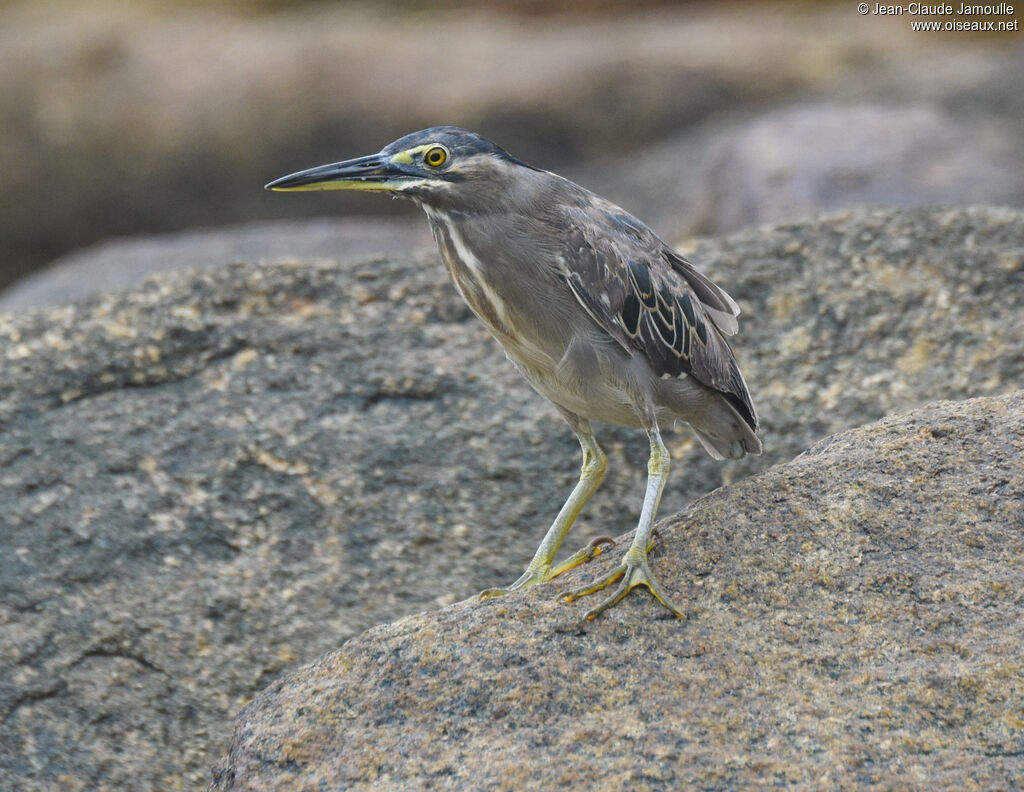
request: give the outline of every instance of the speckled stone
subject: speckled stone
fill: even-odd
[[[210,765],[227,750],[232,716],[259,690],[373,625],[454,602],[517,577],[577,476],[579,448],[554,411],[523,382],[461,303],[434,254],[367,261],[329,259],[238,264],[208,272],[160,276],[132,290],[52,309],[0,317],[0,775],[21,792],[195,789],[208,783]],[[934,399],[998,394],[1023,387],[1024,217],[1017,211],[976,208],[960,210],[856,213],[743,233],[686,251],[736,296],[744,310],[736,351],[764,420],[765,456],[728,464],[710,460],[687,431],[665,434],[675,459],[661,514],[667,517],[716,486],[790,459],[822,437]],[[573,549],[599,534],[619,534],[634,525],[642,493],[647,447],[643,433],[597,427],[610,461],[608,477],[566,542]],[[637,596],[627,605],[642,624],[659,609]],[[662,543],[687,553],[689,538],[676,535]]]
[[[337,790],[753,789],[762,787],[987,790],[1024,786],[1024,576],[1024,390],[1008,397],[937,403],[827,439],[790,463],[711,494],[663,526],[655,567],[663,581],[691,605],[688,619],[663,618],[647,596],[633,596],[592,624],[580,624],[583,606],[554,604],[547,585],[495,602],[460,604],[370,630],[313,664],[273,684],[240,713],[229,758],[216,770],[215,792]],[[563,585],[577,583],[611,563],[600,559],[590,568],[573,571]]]

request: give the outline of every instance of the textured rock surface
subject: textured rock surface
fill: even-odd
[[[434,255],[373,261],[236,265],[200,274],[161,277],[127,293],[0,319],[0,776],[24,791],[196,788],[227,747],[229,718],[257,690],[368,627],[515,579],[575,479],[579,449],[553,411],[529,390],[457,298]],[[701,493],[798,453],[820,437],[935,398],[993,394],[1024,386],[1024,321],[1018,299],[1024,288],[1024,216],[1005,210],[971,209],[940,212],[861,213],[740,234],[690,252],[736,296],[745,312],[736,350],[765,421],[766,456],[726,466],[708,459],[686,431],[666,436],[676,458],[662,513],[666,517]],[[598,427],[610,464],[608,479],[568,540],[570,546],[630,528],[638,510],[647,448],[642,434]],[[656,614],[639,596],[628,613]],[[688,539],[663,542],[686,554]]]
[[[1024,786],[1024,665],[1020,629],[1024,613],[1024,391],[1006,397],[935,404],[827,439],[793,461],[704,497],[664,527],[656,565],[667,586],[684,594],[692,609],[688,620],[660,619],[647,597],[634,596],[593,624],[580,625],[583,606],[554,604],[550,585],[495,602],[456,605],[371,630],[306,668],[273,684],[239,715],[230,757],[217,771],[213,791],[319,790],[747,789],[764,787],[989,790]],[[603,557],[565,582],[578,582],[609,564]]]

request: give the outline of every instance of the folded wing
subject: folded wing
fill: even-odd
[[[609,204],[605,207],[586,206],[567,210],[568,233],[565,238],[564,275],[574,294],[596,322],[627,350],[643,353],[658,376],[690,376],[723,395],[753,430],[758,422],[752,400],[725,336],[737,333],[739,308],[731,297],[660,240],[648,227]]]

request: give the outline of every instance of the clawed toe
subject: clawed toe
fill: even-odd
[[[617,581],[621,581],[612,594],[586,613],[586,619],[592,620],[609,608],[621,601],[631,590],[639,586],[646,586],[661,604],[679,618],[683,618],[684,614],[674,605],[658,583],[651,570],[644,554],[638,558],[633,557],[632,548],[620,565],[591,583],[576,589],[559,594],[559,599],[567,603],[603,590]]]
[[[600,536],[593,539],[585,546],[557,566],[535,569],[528,568],[521,577],[507,587],[503,588],[490,588],[480,592],[478,599],[483,600],[500,596],[550,580],[564,573],[601,555],[606,546],[614,546],[614,539],[608,536]]]

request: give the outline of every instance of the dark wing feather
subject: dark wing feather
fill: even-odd
[[[666,245],[645,225],[599,199],[567,210],[564,259],[566,278],[571,290],[597,323],[628,351],[644,353],[657,376],[692,376],[728,399],[751,428],[756,429],[758,423],[753,403],[724,334],[736,333],[738,306],[727,294]]]
[[[666,259],[671,267],[683,277],[691,288],[709,316],[722,333],[732,336],[738,332],[738,323],[736,318],[740,312],[739,308],[729,295],[700,272],[686,259],[666,247]]]

